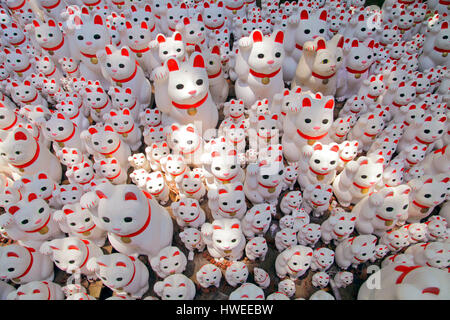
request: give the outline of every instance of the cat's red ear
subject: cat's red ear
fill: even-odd
[[[129,57],[129,52],[127,48],[122,48],[121,51],[121,55],[124,56],[125,56]]]
[[[167,66],[169,70],[169,72],[178,71],[179,69],[178,62],[174,59],[172,58],[167,61]]]
[[[278,31],[275,37],[275,42],[282,44],[283,44],[284,40],[284,32],[282,31]]]
[[[204,60],[201,54],[197,54],[199,55],[196,55],[194,59],[193,66],[196,68],[205,68]]]
[[[324,40],[323,39],[319,39],[317,43],[317,47],[316,51],[323,50],[321,49],[326,49],[326,45]]]
[[[253,42],[262,42],[263,40],[263,34],[258,30],[254,30],[252,36]]]

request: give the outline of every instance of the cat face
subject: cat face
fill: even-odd
[[[115,187],[114,193],[107,196],[101,187],[97,187],[95,192],[101,197],[98,210],[100,221],[101,219],[103,228],[108,231],[119,235],[130,234],[141,228],[147,219],[148,215],[147,213],[143,214],[143,211],[148,211],[147,204],[147,199],[143,192],[136,186],[132,185],[121,185]],[[108,201],[108,197],[114,197],[114,201]]]
[[[430,116],[427,116],[421,126],[418,130],[416,134],[416,139],[418,138],[423,141],[427,142],[427,143],[435,141],[443,135],[447,118],[445,117],[438,118]]]
[[[127,108],[117,112],[115,111],[110,111],[108,118],[110,123],[115,131],[120,133],[123,132],[128,132],[133,129],[134,124],[134,120],[130,113],[129,109]]]
[[[301,108],[295,119],[295,124],[304,134],[312,136],[318,136],[327,133],[333,122],[334,99],[330,99],[322,97],[321,94],[316,94],[315,97],[311,96],[304,96],[301,103]]]
[[[93,167],[87,162],[82,162],[82,163],[74,165],[72,168],[74,181],[80,184],[85,184],[91,181],[94,177],[95,173]]]
[[[51,118],[46,122],[45,126],[45,130],[43,131],[45,135],[48,139],[53,141],[62,140],[70,136],[73,132],[75,127],[73,122],[61,113],[56,113],[58,114],[53,114]]]
[[[230,150],[226,155],[222,155],[218,152],[213,152],[212,155],[211,171],[213,175],[220,179],[227,180],[234,177],[238,174],[240,170],[240,166],[238,161],[237,154],[235,150]]]
[[[283,228],[285,229],[281,229],[277,234],[279,238],[278,238],[282,245],[287,248],[297,244],[297,233],[290,228]]]
[[[113,47],[109,45],[105,47],[106,55],[105,64],[105,71],[114,79],[125,79],[130,77],[135,72],[135,68],[137,67],[136,63],[129,50],[128,47],[124,47],[120,50],[114,50]]]
[[[313,253],[311,248],[307,247],[303,247],[301,251],[296,251],[291,255],[287,261],[287,265],[291,272],[295,273],[299,273],[304,272],[308,269],[309,269],[312,259],[312,255]]]
[[[284,166],[282,161],[282,157],[277,157],[274,161],[269,163],[266,159],[259,162],[259,174],[257,177],[258,182],[264,186],[275,187],[282,181],[284,173]]]
[[[393,188],[386,192],[383,201],[382,205],[378,206],[377,213],[386,219],[390,219],[392,220],[397,219],[401,217],[407,213],[409,201],[409,196],[410,188],[402,186],[397,188]]]
[[[192,228],[186,228],[181,232],[180,233],[180,238],[183,243],[187,246],[192,246],[197,244],[201,242],[202,241],[201,234],[198,229]]]
[[[295,37],[297,43],[303,46],[306,41],[311,41],[317,36],[325,37],[328,41],[327,32],[328,28],[327,23],[327,10],[319,10],[313,15],[309,14],[307,10],[303,9],[300,13],[300,22],[296,30]]]
[[[138,5],[134,5],[134,4],[130,6],[130,15],[127,20],[134,25],[139,25],[143,22],[147,23],[150,31],[153,27],[155,19],[153,17],[153,13],[154,13],[160,16],[162,12],[161,11],[160,7],[156,7],[156,5],[160,6],[162,1],[158,0],[159,1],[152,1],[152,4],[148,4],[143,7]]]
[[[132,155],[131,159],[129,159],[133,166],[140,168],[144,166],[146,166],[145,165],[147,161],[145,154],[141,153],[137,153]]]
[[[131,178],[134,184],[135,184],[140,188],[142,188],[146,186],[146,180],[149,174],[148,173],[145,169],[135,169],[130,175]]]
[[[449,22],[445,21],[441,23],[440,30],[438,34],[435,39],[435,46],[441,49],[448,50],[450,50],[450,45],[448,40],[450,36],[450,30],[448,26],[448,23]]]
[[[352,40],[351,47],[347,55],[346,63],[348,67],[354,70],[367,70],[374,61],[373,48],[374,43],[375,42],[371,41],[368,46],[362,43],[357,40]]]
[[[46,173],[42,172],[39,172],[31,177],[27,178],[23,177],[21,180],[25,187],[25,193],[34,193],[37,197],[42,199],[47,200],[52,197],[52,192],[56,189],[56,185],[53,180],[48,177]]]
[[[95,15],[92,20],[90,19],[86,19],[84,15],[83,19],[75,17],[74,22],[76,26],[82,26],[74,29],[74,36],[75,42],[78,48],[82,51],[88,53],[94,53],[98,50],[105,48],[106,45],[109,44],[111,38],[108,30],[103,21],[103,18],[99,15]]]
[[[285,169],[283,177],[285,181],[291,182],[296,180],[298,176],[298,167],[294,165],[290,166],[285,167]]]
[[[338,164],[339,154],[339,147],[337,144],[323,145],[319,142],[316,142],[313,146],[313,152],[309,160],[309,165],[314,171],[323,172],[327,172],[335,170]]]
[[[384,126],[383,111],[377,114],[373,113],[368,114],[366,123],[364,127],[365,127],[365,132],[370,135],[376,135],[380,133],[383,130]]]
[[[202,266],[198,272],[197,274],[201,276],[201,281],[206,283],[208,285],[214,285],[217,281],[217,279],[221,279],[222,275],[219,269],[219,268],[212,264],[207,264],[203,266]]]
[[[2,31],[1,29],[2,39],[6,45],[6,43],[7,43],[11,45],[17,44],[21,42],[25,39],[25,35],[15,22],[14,22],[9,26],[2,24]]]
[[[148,144],[158,143],[166,141],[166,134],[164,133],[164,129],[162,126],[156,127],[146,127],[144,130],[143,134],[146,140],[146,141],[151,141],[146,143]]]
[[[287,193],[284,198],[288,205],[292,207],[293,208],[299,208],[303,201],[303,199],[302,195],[300,191],[290,191],[292,192]]]
[[[249,223],[253,229],[260,230],[266,230],[269,225],[270,225],[271,221],[271,215],[272,217],[271,211],[273,210],[270,205],[264,204],[258,204],[260,205],[256,205],[251,209],[247,213],[244,219]]]
[[[174,150],[182,153],[183,154],[187,154],[191,153],[198,148],[201,142],[201,138],[197,130],[193,124],[189,124],[184,126],[181,126],[174,124],[170,127],[171,131],[168,137],[168,143],[170,147]]]
[[[152,194],[156,194],[162,190],[165,186],[166,184],[162,174],[160,171],[155,171],[150,173],[149,173],[146,178],[146,182],[145,186],[147,191]]]
[[[100,161],[100,164],[99,169],[101,173],[105,178],[109,178],[112,179],[120,174],[121,170],[120,164],[118,163],[117,159],[113,158],[108,158]]]
[[[361,186],[366,187],[371,187],[378,183],[382,177],[384,160],[382,157],[376,158],[369,158],[361,157],[359,163],[359,167],[354,177],[354,182]]]
[[[45,200],[38,198],[36,194],[30,193],[27,197],[23,199],[15,205],[10,206],[7,210],[8,213],[15,222],[16,226],[21,230],[26,232],[35,230],[40,228],[44,226],[48,221],[50,216],[51,210]]]
[[[283,229],[285,228],[292,229],[292,228],[294,224],[294,217],[290,215],[286,215],[281,218],[279,222],[281,228]]]
[[[159,270],[164,274],[168,275],[178,273],[182,273],[186,267],[187,261],[186,256],[176,247],[166,247],[160,251],[158,255],[154,261],[152,258],[152,268],[156,267]]]
[[[77,203],[81,197],[84,191],[75,184],[67,184],[69,185],[64,185],[59,187],[59,198],[61,201],[63,205],[72,204]]]
[[[260,138],[265,139],[271,139],[277,135],[278,133],[278,115],[274,115],[270,116],[261,115],[258,117],[257,130],[257,134]]]
[[[179,22],[182,22],[184,17],[188,17],[189,13],[187,7],[185,3],[182,3],[176,6],[171,4],[172,3],[167,3],[167,11],[166,15],[169,28],[173,31],[175,30],[176,26]]]
[[[120,143],[120,139],[118,135],[111,126],[107,125],[103,128],[98,130],[92,127],[88,130],[91,135],[92,146],[95,151],[106,154],[112,152],[118,148]]]
[[[101,87],[97,86],[89,86],[91,87],[87,87],[83,90],[85,90],[84,103],[91,108],[101,108],[105,106],[109,101],[109,98],[105,91]]]
[[[26,162],[30,160],[33,156],[36,149],[36,140],[32,136],[29,131],[24,128],[18,128],[11,132],[1,145],[0,150],[0,155],[4,158],[6,162],[13,164],[21,164]]]
[[[133,266],[135,259],[120,253],[114,253],[109,255],[105,255],[96,259],[97,267],[96,272],[106,286],[113,289],[126,287],[132,277],[134,268]]]
[[[183,31],[184,37],[183,37],[185,42],[190,45],[200,44],[204,42],[205,38],[205,24],[204,26],[202,15],[198,15],[197,21],[192,19],[192,20],[185,16],[182,20],[184,27]]]
[[[248,62],[251,69],[257,70],[266,73],[270,73],[278,70],[281,66],[285,55],[283,46],[284,34],[282,31],[276,31],[270,36],[265,36],[258,30],[254,30],[250,36],[253,42],[252,49],[248,58]]]
[[[68,237],[66,238],[58,239],[50,241],[46,243],[46,247],[41,249],[41,252],[46,252],[46,254],[50,254],[52,259],[55,263],[58,268],[69,273],[78,269],[82,266],[86,258],[87,252],[87,246],[90,242],[87,240],[81,240],[77,238],[73,237]]]
[[[174,208],[177,215],[179,217],[183,220],[187,222],[189,222],[199,217],[199,216],[201,212],[199,208],[200,208],[200,206],[197,200],[192,198],[185,198],[180,201]]]
[[[200,54],[194,53],[191,57],[189,62],[179,65],[175,59],[171,59],[167,61],[167,64],[169,71],[168,94],[173,101],[181,103],[194,103],[204,98],[209,90],[209,83],[203,58]]]
[[[36,98],[37,94],[37,89],[33,86],[31,85],[30,81],[26,80],[22,83],[18,83],[14,81],[11,83],[12,89],[12,94],[15,98],[24,103],[32,101]]]
[[[316,243],[319,239],[321,236],[321,232],[320,225],[311,223],[304,226],[303,227],[300,231],[302,235],[306,240],[309,243]]]
[[[385,186],[394,187],[400,185],[403,181],[404,180],[403,173],[404,169],[402,168],[388,167],[383,173],[383,181],[385,184]]]
[[[400,16],[398,20],[398,24],[399,28],[404,30],[409,29],[413,26],[414,22],[414,20],[415,12],[410,12],[409,14],[404,11],[402,11]]]
[[[166,142],[160,142],[156,143],[153,143],[150,147],[149,153],[146,149],[146,153],[148,157],[149,156],[152,160],[159,162],[161,158],[166,157],[170,152],[170,150]]]
[[[257,255],[265,255],[268,250],[268,248],[266,240],[264,237],[254,237],[254,238],[250,240],[248,246],[251,251]]]
[[[63,101],[56,106],[59,112],[63,114],[66,118],[66,119],[69,118],[69,119],[76,118],[79,113],[80,110],[79,107],[75,106],[73,102],[71,101],[70,100],[67,104],[65,101]]]
[[[72,148],[64,147],[61,151],[57,153],[57,155],[62,164],[67,166],[70,167],[83,161],[84,158],[82,153],[76,148]]]
[[[26,248],[21,246],[17,244],[11,244],[10,246],[4,247],[0,251],[0,262],[1,260],[0,269],[0,278],[7,280],[16,278],[22,275],[26,271],[27,265],[33,262],[29,259],[30,254],[35,254],[35,250],[30,248],[30,253]]]
[[[161,121],[161,114],[159,110],[155,108],[156,109],[146,109],[144,113],[144,114],[141,115],[141,120],[143,123],[145,125],[153,127],[160,125]]]
[[[176,156],[168,155],[166,159],[165,168],[170,174],[174,175],[178,175],[182,173],[186,170],[187,166],[184,160],[181,156]]]
[[[246,282],[249,272],[248,268],[246,264],[242,262],[235,262],[229,266],[226,270],[226,273],[227,279],[231,279],[233,282],[242,283]]]
[[[227,218],[233,217],[236,213],[238,211],[244,207],[246,207],[245,197],[245,193],[243,191],[243,187],[242,183],[237,183],[230,185],[221,185],[218,191],[219,196],[218,201],[219,205],[219,209],[218,213]]]
[[[143,21],[138,26],[136,23],[132,25],[128,20],[126,23],[126,32],[124,36],[125,43],[131,48],[138,49],[142,49],[148,46],[148,44],[152,39],[152,34],[151,30],[154,29],[154,24],[150,27],[147,22]],[[133,19],[137,19],[136,17]]]
[[[322,206],[328,204],[331,199],[332,193],[332,189],[326,185],[316,184],[313,189],[311,193],[310,199],[307,199],[311,202],[316,206]]]
[[[201,179],[200,174],[192,172],[188,174],[184,175],[183,179],[181,183],[181,187],[183,191],[188,193],[191,194],[196,192],[202,187],[203,183]]]
[[[256,282],[260,282],[264,281],[267,277],[267,272],[264,271],[264,270],[257,267],[255,267],[253,273],[254,271],[254,277]]]
[[[333,250],[326,248],[319,248],[313,251],[313,259],[322,269],[326,269],[331,266],[334,262],[334,258],[335,254]]]
[[[232,250],[237,247],[241,244],[240,242],[242,238],[242,232],[240,222],[238,219],[232,218],[234,219],[225,219],[215,220],[213,223],[213,230],[212,239],[214,246],[220,250]]]
[[[440,180],[436,178],[428,178],[424,180],[422,185],[419,190],[415,190],[414,196],[414,200],[419,203],[425,206],[432,207],[438,205],[444,201],[446,197],[448,190],[448,178]]]
[[[204,8],[203,13],[203,19],[206,26],[213,29],[217,28],[223,25],[225,21],[225,13],[224,8],[223,1],[219,1],[215,3],[212,3],[204,2],[203,7]]]
[[[92,218],[92,215],[90,211],[86,209],[82,209],[79,205],[75,204],[76,205],[66,205],[63,207],[61,217],[58,217],[62,220],[64,219],[69,227],[73,232],[82,233],[92,228],[95,224]],[[55,215],[55,219],[58,218]]]

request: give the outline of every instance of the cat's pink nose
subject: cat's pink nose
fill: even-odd
[[[314,130],[319,130],[321,128],[318,126],[313,127]]]
[[[365,64],[367,63],[367,60],[363,60],[362,63]]]
[[[188,92],[191,96],[195,95],[197,91],[195,90],[191,90],[193,91]]]
[[[274,64],[274,60],[269,60],[267,63],[271,65]]]
[[[46,42],[49,40],[46,38],[44,38],[43,41]]]
[[[42,222],[42,219],[38,219],[35,223],[36,224],[38,224]]]
[[[316,35],[311,38],[315,39],[319,36]]]
[[[86,44],[87,45],[89,46],[93,44],[91,41],[87,41]]]
[[[116,73],[117,71],[117,69],[112,69],[112,72]]]

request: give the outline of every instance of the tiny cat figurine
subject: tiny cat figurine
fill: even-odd
[[[243,187],[242,183],[238,183],[234,184],[224,184],[220,186],[217,190],[213,189],[208,192],[208,205],[211,210],[211,213],[214,219],[234,218],[241,219],[243,218],[247,210],[247,205],[245,199],[245,194],[243,191]]]
[[[197,228],[201,227],[206,220],[205,213],[196,199],[190,198],[185,198],[177,202],[173,202],[171,205],[172,210],[176,218],[178,225],[182,228],[188,227]]]
[[[338,76],[339,80],[339,84],[337,88],[336,95],[339,101],[346,99],[358,93],[363,81],[367,79],[369,75],[369,69],[374,61],[373,49],[374,45],[374,41],[372,39],[367,45],[353,38],[350,49],[349,47],[344,58],[345,69],[342,69]]]
[[[123,46],[120,50],[110,45],[104,46],[104,51],[99,51],[97,54],[103,71],[108,77],[112,85],[116,85],[120,87],[128,87],[133,88],[133,92],[137,100],[140,109],[144,109],[150,104],[152,97],[151,85],[149,81],[145,76],[143,71],[132,54],[128,46]]]
[[[283,45],[284,39],[284,33],[280,30],[275,32],[270,36],[264,36],[260,30],[254,30],[249,37],[239,39],[239,52],[237,57],[235,70],[239,76],[235,86],[236,97],[244,101],[245,106],[249,107],[257,101],[266,98],[271,102],[273,96],[277,93],[281,92],[284,87],[282,66],[284,57],[284,49]]]
[[[159,171],[154,171],[146,175],[145,180],[145,189],[160,202],[161,205],[165,205],[169,199],[170,190],[165,180],[164,181],[163,173]]]
[[[314,95],[311,93],[301,94],[301,102],[289,105],[285,119],[283,123],[283,128],[284,134],[282,138],[283,154],[288,162],[299,162],[303,146],[308,145],[312,145],[318,141],[323,144],[330,143],[331,139],[328,134],[330,128],[333,122],[334,99],[330,96],[323,96],[319,93]]]
[[[154,69],[162,65],[170,58],[176,58],[178,61],[183,62],[186,60],[186,46],[182,36],[180,32],[174,32],[171,37],[167,37],[162,34],[158,34],[155,39],[150,42],[149,46],[153,53],[156,61],[152,68]]]
[[[32,24],[26,25],[26,30],[32,34],[35,41],[44,52],[49,55],[55,64],[57,64],[58,60],[66,57],[70,57],[73,55],[73,51],[71,50],[70,43],[66,35],[62,31],[57,24],[57,20],[49,19],[44,22],[36,20],[33,20]]]
[[[142,144],[141,139],[142,133],[140,128],[135,124],[134,119],[129,108],[125,108],[120,111],[115,111],[113,110],[103,116],[103,119],[113,127],[116,132],[122,136],[123,141],[129,145],[132,152],[134,152],[138,150]]]
[[[196,278],[202,288],[207,288],[211,286],[215,286],[218,289],[221,281],[222,275],[222,274],[219,268],[213,264],[204,264],[199,270],[196,274]]]
[[[384,161],[383,157],[373,155],[369,157],[363,156],[349,162],[344,169],[335,179],[333,183],[333,192],[342,206],[347,207],[352,203],[356,203],[369,194],[375,189],[376,185],[382,185],[383,179],[382,181],[383,165]]]
[[[57,157],[46,148],[37,140],[33,137],[27,129],[19,127],[15,127],[3,141],[2,146],[1,156],[10,166],[10,168],[14,168],[12,174],[16,176],[17,178],[23,175],[32,175],[42,171],[47,173],[54,182],[58,183],[61,181],[62,171],[61,165]]]
[[[107,255],[102,255],[98,257],[93,257],[88,260],[87,264],[87,268],[95,272],[99,278],[101,278],[104,285],[108,287],[118,294],[122,294],[126,293],[135,298],[140,298],[148,291],[149,287],[148,280],[149,276],[149,272],[145,264],[138,259],[119,253],[114,253]]]
[[[310,89],[314,92],[320,92],[324,95],[335,95],[337,86],[337,73],[343,61],[343,49],[344,39],[342,35],[337,34],[331,39],[327,43],[323,37],[318,37],[313,41],[305,41],[303,53],[296,70],[296,74],[290,88],[292,88],[298,85],[304,90]]]
[[[312,261],[313,251],[311,248],[304,246],[300,245],[296,245],[282,251],[277,257],[275,263],[275,267],[277,275],[281,280],[287,276],[294,281],[301,276],[307,272],[310,267],[311,261]]]
[[[192,123],[196,126],[198,130],[207,130],[216,127],[218,120],[218,113],[217,108],[210,94],[208,79],[205,66],[205,62],[201,54],[194,52],[189,59],[189,61],[183,63],[171,58],[162,66],[153,71],[153,76],[155,83],[155,99],[157,107],[163,112],[163,125],[168,125],[174,122],[186,125]]]
[[[92,214],[90,210],[82,209],[79,203],[75,203],[73,204],[67,204],[60,210],[54,212],[53,219],[58,223],[61,230],[71,236],[83,239],[87,239],[99,246],[104,246],[106,239],[106,231],[95,224]]]
[[[137,99],[132,89],[128,87],[111,86],[107,93],[111,96],[111,102],[114,109],[122,110],[126,108],[128,109],[133,117],[134,121],[139,123],[141,110],[143,110],[139,107],[137,107]]]

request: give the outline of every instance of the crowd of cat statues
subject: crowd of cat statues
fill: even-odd
[[[109,299],[135,299],[192,300],[211,290],[233,287],[228,299],[340,299],[338,291],[352,284],[357,271],[374,264],[380,268],[357,289],[355,299],[450,299],[450,248],[448,222],[450,218],[450,118],[448,105],[450,94],[450,53],[448,3],[442,1],[386,0],[382,7],[365,6],[365,0],[308,0],[293,2],[242,0],[133,1],[91,0],[4,0],[0,9],[0,202],[0,233],[9,242],[0,248],[0,297],[11,300],[95,300],[81,282],[99,280],[114,293]],[[311,296],[303,295],[298,284],[307,280],[318,290]],[[185,273],[188,264],[199,263],[207,255],[211,263],[198,265],[193,276]],[[276,256],[269,269],[261,265],[270,249]],[[70,274],[67,283],[55,283],[55,271]],[[370,285],[377,276],[379,288]]]

